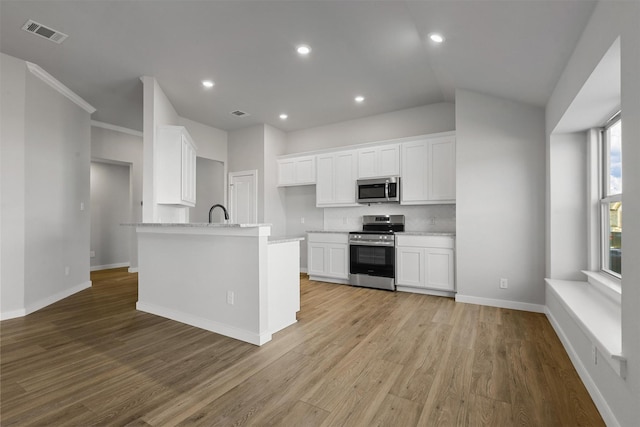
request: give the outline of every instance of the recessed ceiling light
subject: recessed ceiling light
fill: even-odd
[[[215,83],[213,81],[209,80],[203,80],[202,83],[203,86],[208,89],[213,87]]]
[[[355,102],[360,103],[361,103],[366,99],[362,96],[357,96],[354,98]]]
[[[305,45],[301,45],[296,48],[298,54],[305,56],[307,55],[311,52],[311,48],[309,46]]]
[[[441,34],[437,33],[433,33],[429,35],[429,37],[433,42],[438,43],[442,43],[445,39]]]
[[[283,113],[284,114],[281,114],[279,115],[280,119],[285,120],[288,118],[288,115]]]

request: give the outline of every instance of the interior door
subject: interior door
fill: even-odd
[[[239,223],[254,224],[258,222],[257,215],[257,169],[252,171],[234,172],[229,174],[230,219],[232,223]]]

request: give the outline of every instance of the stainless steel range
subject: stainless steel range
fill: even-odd
[[[350,258],[350,285],[389,290],[395,290],[395,237],[394,233],[404,231],[405,215],[365,215],[363,219],[363,231],[350,232],[349,236]]]

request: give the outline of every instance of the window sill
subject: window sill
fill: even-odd
[[[621,283],[619,279],[600,271],[596,272],[583,270],[582,272],[587,276],[588,283],[595,287],[599,291],[619,305],[621,305]]]
[[[620,377],[626,378],[626,358],[622,355],[621,312],[620,304],[609,298],[604,298],[598,286],[587,282],[545,279],[548,288],[553,292],[567,312],[589,338],[593,346],[602,357]],[[600,359],[597,355],[593,356]]]

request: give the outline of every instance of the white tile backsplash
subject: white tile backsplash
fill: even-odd
[[[410,206],[395,204],[377,204],[373,205],[363,205],[358,207],[324,208],[324,230],[344,230],[348,231],[361,230],[362,226],[362,215],[405,215],[405,231],[448,232],[456,232],[455,219],[456,212],[455,205],[432,205]]]

